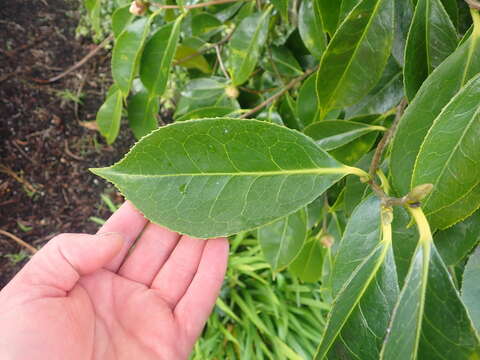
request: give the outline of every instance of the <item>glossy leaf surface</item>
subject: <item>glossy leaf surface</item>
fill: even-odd
[[[325,120],[312,124],[306,128],[305,127],[304,133],[309,136],[312,137],[321,148],[327,151],[333,150],[343,146],[365,135],[375,131],[385,131],[384,127],[375,125],[371,125],[362,123],[343,120]]]
[[[293,213],[312,201],[345,175],[355,170],[337,162],[302,134],[279,126],[254,120],[240,120],[224,118],[217,118],[176,123],[156,130],[136,144],[123,160],[111,167],[91,170],[115,184],[124,195],[150,220],[179,232],[202,238],[227,235],[261,226]]]
[[[203,55],[199,54],[197,50],[183,44],[178,44],[176,52],[174,57],[178,65],[186,68],[193,69],[197,69],[207,74],[211,74],[211,69],[209,64]]]
[[[159,110],[159,102],[158,97],[152,96],[142,85],[137,93],[135,94],[129,99],[127,109],[129,124],[136,138],[139,139],[154,130],[158,127],[158,122],[156,116]]]
[[[96,120],[100,133],[105,137],[108,144],[113,143],[118,135],[123,106],[123,99],[121,91],[118,89],[108,97],[105,102],[100,108],[97,114]]]
[[[112,55],[112,75],[115,82],[125,96],[129,93],[138,62],[140,58],[143,48],[150,26],[150,21],[146,18],[141,18],[125,27],[125,28],[119,36],[115,44]]]
[[[478,144],[478,134],[480,134],[480,104],[478,100],[480,96],[480,76],[476,76],[459,92],[443,110],[434,122],[423,142],[417,157],[412,178],[412,188],[421,184],[432,183],[434,187],[432,193],[421,203],[426,213],[437,212],[441,209],[452,204],[470,192],[480,181],[480,148]],[[455,217],[444,220],[452,225],[469,215],[472,211],[465,213],[459,210]],[[435,227],[439,224],[433,223],[431,226]]]
[[[324,30],[330,34],[332,37],[336,30],[338,22],[341,4],[341,1],[321,0],[315,0],[317,3],[319,11],[321,17]]]
[[[228,97],[225,91],[227,84],[226,79],[217,77],[211,77],[209,78],[200,78],[191,80],[182,91],[180,99],[178,103],[174,117],[177,118],[206,107],[214,107],[231,108],[232,110],[239,108],[237,101]]]
[[[112,16],[112,30],[115,37],[115,38],[119,38],[118,37],[127,25],[132,22],[132,21],[135,17],[134,15],[130,13],[129,8],[130,8],[130,4],[122,7],[117,8],[115,11]]]
[[[405,82],[405,91],[408,99],[412,100],[418,90],[424,81],[433,70],[436,67],[456,49],[458,42],[458,38],[456,30],[440,0],[418,0],[415,10],[406,45],[404,74]]]
[[[391,249],[391,229],[387,225],[382,232],[380,201],[374,197],[370,197],[359,205],[351,216],[334,260],[332,272],[332,288],[334,299],[333,307],[329,315],[326,330],[314,359],[330,358],[329,352],[336,352],[345,346],[353,345],[355,349],[350,349],[354,357],[377,359],[381,344],[381,336],[387,329],[389,314],[393,307],[397,295],[396,276]],[[357,332],[357,336],[363,322],[363,327],[373,326],[369,331],[363,332],[364,336],[357,343],[353,342],[341,343],[344,335],[350,339]],[[376,315],[372,305],[381,310]],[[382,320],[378,317],[382,313]]]
[[[462,299],[468,311],[474,325],[478,333],[480,334],[480,281],[479,282],[480,274],[480,248],[478,248],[473,252],[468,261],[464,271],[462,286]]]
[[[265,44],[268,28],[270,9],[262,13],[256,13],[243,19],[235,31],[229,44],[229,48],[230,54],[228,60],[228,69],[232,79],[233,85],[239,85],[243,83],[248,79],[255,68],[260,55],[261,48]]]
[[[321,108],[324,114],[331,109],[352,105],[359,101],[376,85],[384,70],[392,46],[394,26],[394,0],[362,0],[347,17],[336,32],[329,44],[322,59],[317,77],[317,92]]]
[[[288,48],[283,46],[279,47],[271,47],[270,52],[267,57],[265,64],[265,69],[273,73],[273,74],[288,77],[295,77],[301,75],[303,72],[298,62]]]
[[[480,344],[467,313],[448,271],[429,236],[428,225],[423,217],[419,226],[420,240],[412,260],[407,277],[394,311],[389,331],[382,350],[381,359],[416,359],[426,359],[433,358],[441,354],[441,358],[450,360],[459,359],[472,359],[479,355]]]
[[[140,69],[140,76],[143,83],[152,95],[159,96],[163,95],[167,85],[168,78],[178,42],[180,34],[180,27],[183,17],[179,17],[173,24],[167,24],[156,31],[146,44],[144,52],[142,57]]]
[[[306,242],[298,255],[290,265],[289,270],[300,279],[305,282],[315,282],[319,280],[322,274],[323,257],[325,252],[325,250],[318,239],[314,239]]]
[[[324,34],[324,30],[322,24],[322,20],[319,8],[319,0],[305,0],[300,4],[298,29],[301,37],[306,47],[316,58],[320,59],[326,47],[326,38]]]
[[[465,220],[443,231],[438,231],[434,237],[435,244],[444,262],[449,266],[457,264],[468,255],[473,248],[480,242],[480,212],[477,212]]]
[[[307,220],[305,210],[302,209],[290,215],[258,229],[258,240],[265,258],[271,266],[273,271],[279,271],[287,267],[301,251],[306,239],[307,233]]]
[[[383,74],[378,84],[371,90],[369,94],[356,104],[349,107],[345,110],[347,118],[354,116],[373,114],[381,114],[390,110],[400,103],[401,100],[404,95],[403,86],[403,76],[402,69],[393,57],[390,57]]]
[[[319,120],[320,114],[320,109],[318,105],[318,99],[316,93],[316,75],[314,74],[307,78],[303,83],[299,91],[297,102],[296,112],[299,119],[305,127],[314,122]]]
[[[478,31],[473,33],[471,38],[461,46],[432,73],[420,89],[412,103],[408,107],[400,122],[392,145],[391,164],[392,182],[399,195],[403,195],[410,191],[411,179],[415,161],[421,145],[430,127],[443,108],[466,82],[480,71],[480,23]]]

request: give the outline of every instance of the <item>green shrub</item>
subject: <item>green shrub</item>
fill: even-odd
[[[115,43],[112,55],[113,85],[97,115],[97,125],[109,144],[115,142],[124,112],[138,142],[120,163],[92,171],[115,184],[149,219],[178,232],[202,238],[231,235],[256,229],[261,250],[275,273],[287,269],[302,281],[321,280],[323,297],[332,303],[323,335],[319,331],[315,359],[479,359],[478,308],[475,256],[463,267],[479,240],[480,174],[480,18],[477,1],[468,0],[471,11],[463,1],[451,0],[316,0],[264,2],[221,0],[205,3],[137,2],[130,8],[138,17],[130,14],[128,5],[115,10],[112,20]],[[294,340],[283,337],[281,320],[271,320],[264,331],[282,339],[282,343],[299,352]],[[167,104],[175,107],[174,124],[158,128],[158,113]],[[254,340],[247,337],[236,345],[242,355],[256,350]],[[266,349],[287,355],[288,348],[269,344]],[[241,325],[258,329],[254,315]],[[308,355],[310,345],[298,343]],[[211,321],[225,322],[218,313]]]

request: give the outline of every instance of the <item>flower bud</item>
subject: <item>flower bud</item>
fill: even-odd
[[[234,86],[232,85],[230,85],[225,88],[225,93],[229,98],[234,99],[238,98],[239,94],[239,93],[238,89]]]
[[[133,1],[130,6],[129,11],[130,13],[136,15],[136,16],[140,16],[144,15],[147,9],[147,7],[145,4],[138,1]]]

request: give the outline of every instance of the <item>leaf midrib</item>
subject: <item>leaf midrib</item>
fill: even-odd
[[[304,175],[339,174],[346,174],[350,173],[348,167],[331,168],[317,168],[307,169],[291,170],[269,171],[261,171],[255,172],[251,171],[243,172],[213,172],[209,173],[205,172],[193,173],[163,174],[132,174],[120,172],[110,168],[92,169],[91,170],[100,174],[104,174],[108,176],[109,173],[113,173],[116,175],[121,175],[126,177],[145,178],[183,177],[190,176],[190,177],[203,176],[272,176],[297,175],[295,174]]]

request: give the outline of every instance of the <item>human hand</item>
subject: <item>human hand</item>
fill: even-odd
[[[39,251],[0,293],[0,359],[18,360],[133,359],[175,360],[187,358],[213,307],[224,277],[228,254],[228,244],[226,238],[202,240],[179,235],[147,221],[128,201],[109,219],[96,235],[74,234],[62,234],[53,239]]]

